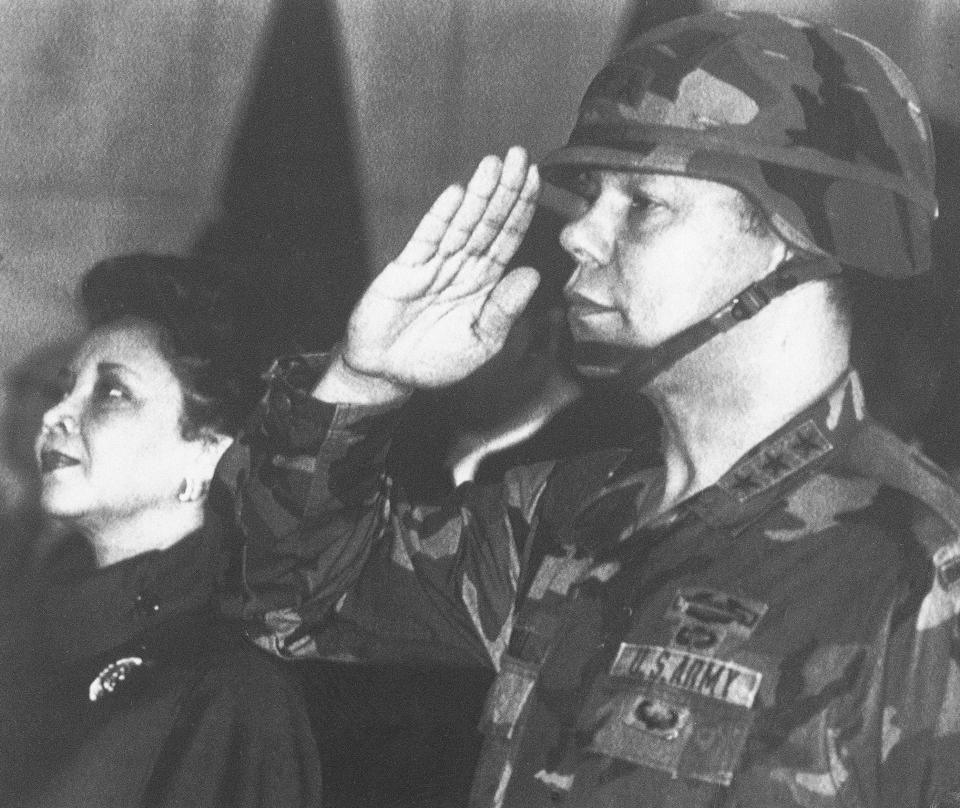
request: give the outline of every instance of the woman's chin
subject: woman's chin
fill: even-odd
[[[44,485],[41,489],[39,500],[39,505],[42,512],[46,517],[68,521],[78,517],[82,512],[82,508],[78,507],[78,503],[74,502],[68,497],[51,486]]]

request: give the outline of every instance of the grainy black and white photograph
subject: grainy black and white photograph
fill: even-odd
[[[0,807],[56,808],[959,808],[960,784],[960,4],[947,0],[0,0]]]

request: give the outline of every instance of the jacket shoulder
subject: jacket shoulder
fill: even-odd
[[[251,703],[275,709],[288,709],[290,705],[296,705],[300,698],[300,689],[296,679],[289,667],[277,658],[260,650],[245,638],[240,626],[231,621],[225,621],[216,629],[202,661],[200,675],[197,681],[197,688],[213,692],[220,692],[240,709],[246,711]]]
[[[300,688],[292,672],[282,661],[254,648],[232,623],[225,623],[211,632],[209,647],[196,664],[195,680],[183,691],[176,708],[176,717],[156,761],[148,793],[164,794],[163,806],[187,803],[186,794],[199,782],[209,791],[207,804],[266,806],[320,805],[321,764]],[[224,773],[243,771],[236,781],[226,782]]]
[[[951,582],[960,583],[960,489],[947,473],[917,448],[905,442],[881,425],[867,420],[845,451],[845,462],[855,473],[875,479],[883,485],[906,494],[915,509],[913,534],[935,566],[939,576],[947,575]]]

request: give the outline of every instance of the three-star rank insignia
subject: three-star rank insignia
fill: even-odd
[[[113,693],[123,682],[129,678],[132,672],[146,664],[143,658],[135,656],[121,658],[110,663],[94,678],[89,687],[89,698],[90,702],[96,702]]]
[[[763,446],[721,478],[716,485],[726,490],[742,503],[766,491],[790,475],[812,464],[833,449],[832,444],[813,420],[809,420]]]

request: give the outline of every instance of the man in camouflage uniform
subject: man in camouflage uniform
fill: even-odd
[[[414,388],[453,384],[494,354],[537,283],[531,268],[502,273],[530,218],[539,181],[521,149],[483,161],[465,191],[455,187],[442,194],[400,257],[377,278],[352,315],[348,335],[321,372],[310,358],[289,359],[276,365],[242,505],[251,638],[285,658],[481,662],[498,671],[480,724],[486,738],[471,797],[474,806],[946,806],[960,790],[960,675],[955,652],[960,581],[960,499],[942,473],[868,417],[857,372],[849,367],[851,316],[844,278],[849,266],[894,279],[927,270],[929,229],[936,212],[930,134],[913,89],[897,67],[871,45],[834,29],[760,13],[713,13],[671,22],[632,42],[590,84],[569,144],[540,164],[548,179],[583,196],[583,206],[560,236],[577,266],[565,290],[580,372],[618,378],[655,402],[663,421],[662,462],[649,468],[626,449],[517,469],[496,487],[462,486],[449,504],[413,505],[381,466],[397,407]]]

